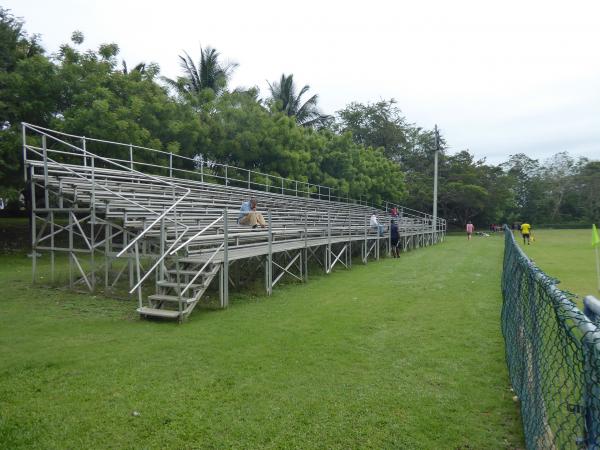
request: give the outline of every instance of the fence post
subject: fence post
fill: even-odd
[[[172,175],[173,169],[173,155],[172,151],[169,155],[169,177],[172,178],[173,174]]]

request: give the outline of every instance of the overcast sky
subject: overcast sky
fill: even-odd
[[[268,80],[277,80],[282,72],[293,73],[298,85],[310,84],[312,93],[319,93],[322,110],[331,114],[353,101],[366,102],[394,98],[408,120],[428,129],[438,123],[452,151],[469,149],[479,158],[486,157],[490,163],[501,163],[511,154],[521,152],[543,160],[559,150],[600,160],[600,1],[423,1],[305,1],[299,2],[249,0],[229,1],[133,1],[5,0],[0,4],[25,20],[28,32],[41,34],[44,46],[50,53],[69,40],[72,31],[79,30],[85,34],[84,48],[96,48],[100,43],[115,42],[130,67],[140,62],[158,62],[162,74],[174,78],[180,73],[177,56],[185,50],[197,61],[200,45],[216,47],[226,59],[239,63],[231,86],[258,86],[266,96]]]

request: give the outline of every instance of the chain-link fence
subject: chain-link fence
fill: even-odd
[[[529,449],[556,449],[571,448],[600,449],[600,331],[574,304],[571,296],[556,287],[557,281],[548,276],[529,260],[516,243],[511,231],[505,226],[505,247],[502,283],[503,300],[502,317],[502,329],[505,341],[507,363],[512,386],[519,399],[526,442]]]

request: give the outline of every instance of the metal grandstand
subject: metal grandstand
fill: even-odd
[[[33,279],[35,283],[37,251],[49,253],[51,278],[55,279],[55,257],[60,252],[67,254],[69,267],[68,280],[71,287],[83,286],[92,292],[102,284],[107,292],[120,283],[127,283],[129,293],[137,295],[139,315],[182,320],[192,312],[213,279],[218,278],[220,307],[227,307],[229,286],[238,284],[230,269],[241,270],[263,268],[267,294],[286,276],[302,281],[308,281],[308,260],[315,260],[328,274],[338,264],[351,269],[352,254],[360,252],[362,263],[391,251],[390,225],[392,208],[397,207],[401,250],[405,251],[442,242],[446,232],[446,221],[438,218],[435,223],[431,215],[393,204],[376,205],[342,196],[330,187],[293,180],[144,147],[73,135],[22,123],[24,175],[30,190]],[[256,198],[269,226],[255,229],[237,224],[240,204],[252,196]],[[382,235],[368,224],[373,212],[386,229]]]

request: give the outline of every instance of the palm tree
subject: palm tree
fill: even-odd
[[[141,62],[134,67],[130,72],[127,65],[126,60],[122,60],[122,72],[124,75],[128,75],[130,73],[138,72],[143,75],[146,71],[146,64],[145,62]]]
[[[289,116],[294,116],[299,125],[307,127],[316,127],[324,125],[332,117],[321,113],[317,106],[318,98],[317,93],[303,103],[301,99],[304,94],[311,88],[306,84],[296,95],[296,87],[293,80],[293,73],[288,76],[282,74],[280,81],[272,83],[268,82],[273,106],[278,110],[283,112]]]
[[[184,73],[184,75],[174,80],[164,77],[163,80],[177,91],[181,96],[196,95],[205,89],[212,89],[217,95],[224,91],[233,72],[238,65],[237,63],[221,63],[219,60],[220,53],[215,49],[207,46],[205,49],[200,48],[200,59],[197,66],[186,52],[184,52],[185,56],[179,56],[180,60],[180,65]]]

